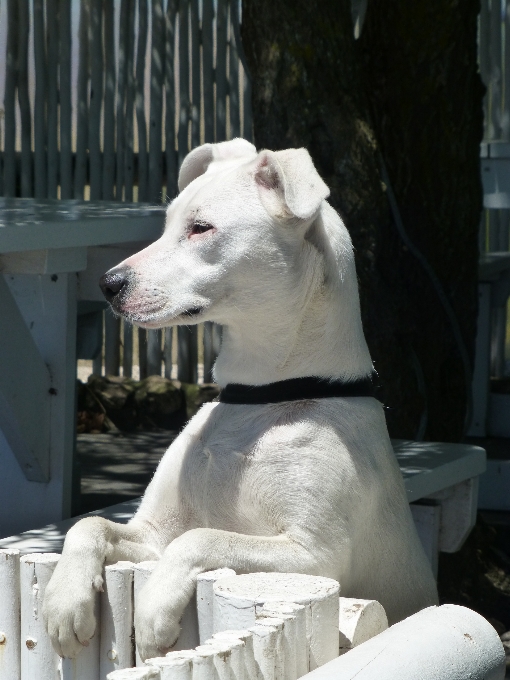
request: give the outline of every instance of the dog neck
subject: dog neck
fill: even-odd
[[[362,328],[356,274],[352,256],[341,274],[325,277],[322,257],[320,268],[308,267],[302,281],[301,290],[296,294],[295,286],[274,297],[270,307],[263,305],[254,308],[243,318],[237,318],[224,324],[221,349],[214,368],[215,381],[222,387],[229,383],[252,385],[262,385],[306,376],[349,381],[371,375],[373,369]]]

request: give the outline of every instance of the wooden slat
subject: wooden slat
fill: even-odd
[[[165,48],[164,44],[165,36],[165,20],[162,0],[152,0],[152,35],[151,58],[150,99],[149,184],[149,201],[160,203],[162,199],[162,121],[163,99],[164,60]]]
[[[251,90],[251,81],[243,46],[240,31],[241,18],[240,13],[240,4],[235,0],[231,0],[231,24],[234,34],[236,44],[237,52],[241,67],[241,75],[243,104],[242,109],[242,126],[241,133],[243,137],[249,141],[253,141],[253,128],[252,113]]]
[[[173,328],[165,328],[164,331],[164,376],[168,379],[172,379],[172,360],[173,338]]]
[[[103,167],[102,186],[102,196],[104,200],[112,200],[114,197],[115,175],[115,88],[116,84],[115,61],[114,0],[104,0],[104,66],[105,70],[104,115]]]
[[[88,43],[88,28],[90,16],[90,0],[82,0],[80,7],[79,42],[79,59],[77,93],[77,126],[76,161],[74,179],[74,198],[83,200],[85,186],[87,179],[88,107],[88,92],[89,88],[88,79],[89,66]]]
[[[32,197],[32,169],[31,132],[31,116],[28,86],[28,46],[30,17],[28,0],[18,0],[19,13],[18,32],[18,96],[21,120],[21,197]]]
[[[162,363],[162,334],[161,330],[154,330],[150,329],[147,334],[147,371],[148,375],[161,375]]]
[[[175,84],[174,74],[175,40],[176,4],[176,0],[169,0],[165,20],[165,27],[166,31],[165,42],[165,147],[166,169],[166,191],[168,199],[172,199],[177,192],[177,157],[175,145]]]
[[[189,107],[190,103],[189,92],[189,47],[188,40],[189,22],[188,18],[189,14],[189,0],[180,0],[179,7],[179,96],[180,102],[179,117],[178,140],[178,165],[181,166],[182,162],[188,151]]]
[[[180,326],[178,329],[178,379],[183,382],[190,383],[195,383],[198,381],[197,358],[198,354],[197,333],[197,326]]]
[[[59,5],[60,31],[60,42],[59,94],[60,106],[60,176],[61,198],[66,199],[72,198],[72,118],[71,95],[71,3],[67,0],[60,0]]]
[[[213,350],[213,338],[212,336],[214,323],[210,322],[204,322],[204,338],[203,342],[204,356],[204,383],[212,382],[212,369],[215,358]]]
[[[229,87],[228,85],[229,98],[230,138],[234,138],[239,137],[241,132],[239,102],[239,60],[234,30],[234,22],[239,20],[237,11],[238,5],[238,0],[231,0],[230,8],[229,35]]]
[[[505,44],[503,70],[504,91],[503,112],[501,124],[502,126],[502,138],[506,141],[510,141],[510,43],[510,15],[509,17],[510,6],[508,0],[506,2],[506,10],[504,16],[504,26]]]
[[[203,86],[204,126],[204,142],[209,143],[214,143],[214,73],[213,50],[213,32],[214,10],[213,0],[203,0],[202,33]]]
[[[123,375],[126,377],[132,377],[133,355],[133,326],[125,320],[123,322]]]
[[[216,136],[215,141],[220,142],[226,140],[227,136],[226,119],[227,75],[227,42],[228,0],[217,0],[216,39],[216,68],[215,72],[216,78]]]
[[[35,81],[34,122],[34,160],[35,198],[47,198],[46,152],[46,60],[44,4],[43,0],[34,0],[34,47]]]
[[[58,186],[58,65],[59,36],[58,21],[58,0],[47,0],[47,32],[48,36],[47,49],[48,58],[47,69],[48,91],[47,95],[48,117],[48,131],[47,142],[48,146],[47,169],[47,194],[49,198],[57,198]]]
[[[17,33],[18,21],[18,5],[17,0],[8,0],[7,10],[8,16],[8,25],[6,59],[6,70],[4,100],[4,196],[13,198],[16,194],[16,166],[15,151],[16,133],[15,100],[17,81],[17,63],[18,41]]]
[[[125,141],[125,129],[126,125],[125,114],[127,82],[127,59],[129,35],[129,15],[131,7],[131,0],[121,0],[120,8],[119,25],[118,66],[117,91],[116,126],[116,199],[121,201],[123,197],[124,175]]]
[[[105,375],[119,375],[120,361],[120,318],[114,316],[110,309],[105,310]]]
[[[147,334],[146,330],[142,328],[138,328],[138,334],[139,356],[139,365],[140,379],[146,378],[148,374],[147,357]]]
[[[139,18],[138,25],[138,38],[136,66],[135,105],[137,122],[138,144],[138,201],[147,201],[148,189],[148,167],[147,144],[147,133],[144,101],[145,95],[145,74],[147,43],[148,17],[148,11],[147,0],[139,0],[138,5]]]
[[[191,149],[200,145],[200,121],[201,99],[201,85],[200,40],[199,9],[198,2],[192,2],[190,7],[191,61],[191,90],[192,94],[191,99]]]
[[[500,139],[501,131],[500,121],[501,119],[501,100],[502,92],[501,69],[502,57],[501,34],[501,6],[500,2],[491,2],[490,19],[490,95],[491,99],[490,110],[490,139]]]
[[[103,50],[102,27],[102,0],[91,0],[91,10],[88,37],[89,42],[91,79],[90,90],[89,139],[90,185],[90,200],[98,200],[102,198],[102,168],[101,145],[101,119],[103,95]]]
[[[128,48],[126,56],[126,72],[127,76],[126,85],[126,95],[125,132],[126,136],[125,157],[124,171],[125,175],[125,201],[129,202],[133,202],[134,168],[134,112],[135,90],[134,63],[135,31],[135,19],[134,2],[132,0],[128,20]]]
[[[99,355],[93,359],[92,368],[92,373],[95,375],[102,375],[103,354],[104,348],[102,345]],[[100,312],[101,333],[101,337],[103,337],[105,311]]]

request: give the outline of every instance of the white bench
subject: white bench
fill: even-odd
[[[3,361],[0,376],[0,454],[2,465],[0,496],[7,511],[0,514],[0,535],[20,531],[71,515],[72,464],[75,432],[76,330],[78,300],[101,300],[98,285],[99,276],[112,266],[160,236],[164,223],[165,206],[64,200],[0,199],[0,273],[0,313],[2,331],[0,335],[0,355]]]
[[[393,444],[403,477],[408,498],[416,525],[427,555],[436,574],[438,551],[454,552],[460,549],[476,520],[478,488],[478,478],[486,469],[486,457],[484,449],[472,445],[394,440]],[[0,540],[0,548],[17,548],[24,554],[35,552],[61,552],[66,531],[80,518],[76,517]],[[139,503],[139,498],[90,513],[124,523],[132,517]]]

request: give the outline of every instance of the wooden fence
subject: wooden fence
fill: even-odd
[[[479,24],[479,60],[481,77],[488,90],[484,99],[484,141],[481,152],[482,160],[495,158],[497,162],[510,159],[510,0],[482,0]],[[510,209],[484,209],[482,217],[479,244],[480,252],[510,251]],[[492,310],[491,357],[491,374],[496,377],[502,377],[508,369],[506,363],[507,344],[510,340],[508,333],[508,310],[506,305],[502,305]]]
[[[5,46],[5,72],[0,75],[0,163],[0,195],[44,198],[165,202],[177,193],[177,169],[189,150],[201,143],[221,141],[238,136],[252,137],[250,84],[245,67],[240,36],[240,0],[0,0],[0,47]],[[197,382],[198,334],[196,327],[183,327],[176,330],[138,332],[140,376],[162,373],[172,375],[172,345],[176,340],[179,380]],[[133,329],[108,313],[104,315],[106,342],[104,353],[105,372],[118,375],[122,362],[124,375],[131,375],[133,362]],[[220,330],[208,322],[203,331],[204,379],[210,379],[210,370],[219,346]],[[94,362],[95,371],[102,371],[101,356]]]

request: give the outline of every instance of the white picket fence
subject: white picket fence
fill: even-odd
[[[253,574],[236,576],[232,569],[223,569],[199,575],[196,596],[186,609],[181,622],[182,632],[176,645],[167,656],[142,662],[134,648],[133,619],[140,591],[155,566],[156,562],[120,562],[105,568],[104,592],[96,595],[97,632],[76,660],[61,659],[54,651],[45,629],[41,612],[45,589],[60,557],[54,553],[36,553],[23,556],[16,550],[1,550],[0,555],[0,679],[8,680],[102,680],[126,677],[151,677],[151,669],[158,669],[160,679],[189,680],[229,680],[295,680],[384,630],[388,626],[384,610],[378,602],[339,598],[339,584],[332,579],[294,574]],[[120,674],[133,667],[140,669],[126,676]]]

